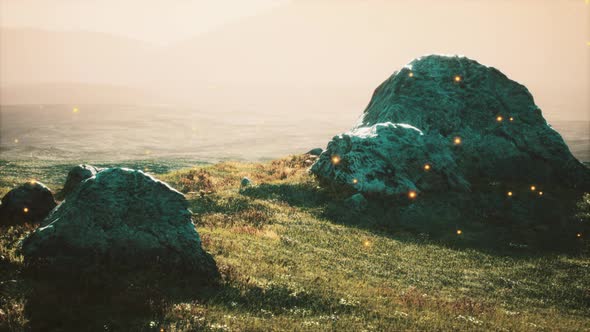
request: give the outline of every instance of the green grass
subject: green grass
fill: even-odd
[[[34,228],[22,226],[3,229],[0,238],[0,311],[0,327],[11,330],[58,327],[65,329],[171,331],[200,330],[227,331],[308,330],[363,331],[416,330],[590,330],[590,256],[584,239],[570,239],[577,244],[568,250],[542,250],[508,243],[495,247],[478,240],[486,235],[495,236],[497,229],[476,221],[460,223],[464,234],[456,235],[457,225],[438,222],[436,230],[418,229],[396,224],[395,220],[375,220],[379,214],[350,212],[342,201],[345,194],[321,187],[306,171],[306,159],[299,156],[262,164],[229,162],[178,170],[173,165],[156,176],[186,193],[205,249],[214,256],[223,278],[221,285],[201,288],[180,279],[169,280],[153,271],[122,277],[121,285],[114,289],[82,286],[56,300],[49,286],[22,274],[22,257],[17,253],[18,241]],[[0,182],[2,195],[16,183],[34,177],[58,190],[68,172],[65,166],[30,165],[24,171],[5,161]],[[240,179],[247,175],[255,184],[240,190]]]

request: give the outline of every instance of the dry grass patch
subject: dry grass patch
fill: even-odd
[[[210,193],[214,191],[215,187],[214,181],[210,173],[206,169],[200,168],[198,169],[193,169],[187,172],[180,177],[179,182],[181,192],[185,193],[194,192],[203,192]]]
[[[295,181],[303,177],[307,177],[308,169],[313,163],[317,157],[308,155],[296,155],[285,158],[275,160],[265,164],[260,164],[256,166],[256,172],[252,178],[261,183],[277,181],[278,180],[286,180]]]

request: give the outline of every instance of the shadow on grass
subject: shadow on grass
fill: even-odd
[[[108,280],[74,280],[70,278],[37,278],[30,280],[32,288],[26,299],[25,313],[29,321],[29,329],[36,331],[152,331],[168,330],[171,325],[178,330],[206,330],[215,318],[204,314],[208,307],[222,308],[221,312],[228,311],[247,312],[249,316],[267,317],[271,315],[292,314],[303,309],[306,314],[331,314],[336,311],[341,313],[348,311],[336,299],[324,298],[311,293],[295,294],[293,290],[281,285],[271,285],[263,289],[255,285],[232,282],[221,284],[199,284],[186,277],[148,273],[141,276],[137,275],[116,276]],[[173,312],[177,304],[188,304],[180,308],[188,308],[188,312]]]
[[[270,285],[265,288],[253,285],[247,285],[232,283],[220,289],[219,293],[209,299],[210,304],[226,307],[227,309],[245,311],[254,316],[293,314],[294,311],[305,311],[305,314],[312,315],[330,315],[336,312],[341,313],[345,313],[349,311],[349,307],[342,305],[336,298],[330,297],[324,297],[314,293],[309,292],[299,293],[282,285]]]
[[[334,200],[326,190],[319,189],[311,182],[309,183],[285,184],[261,184],[257,186],[248,187],[242,190],[241,193],[246,196],[253,198],[268,200],[278,200],[289,204],[290,205],[310,209],[326,206],[328,203],[332,203]]]
[[[264,184],[254,187],[250,187],[240,190],[241,196],[224,197],[213,194],[201,197],[190,201],[190,209],[196,214],[218,213],[227,214],[235,214],[252,209],[268,211],[268,207],[263,204],[251,201],[253,198],[266,200],[270,201],[274,200],[283,201],[291,205],[306,208],[314,208],[320,206],[328,201],[328,198],[323,196],[305,184],[279,185],[272,185]]]
[[[423,242],[458,248],[469,248],[497,255],[532,255],[554,253],[578,253],[582,250],[586,251],[588,247],[577,234],[588,234],[588,227],[574,218],[575,204],[582,194],[568,191],[541,194],[520,192],[518,197],[507,197],[503,188],[492,188],[485,192],[477,191],[468,194],[455,192],[432,194],[425,194],[413,200],[405,196],[387,199],[376,197],[369,199],[366,210],[358,211],[345,199],[353,193],[330,188],[324,189],[311,182],[302,184],[263,184],[243,190],[242,194],[252,198],[281,201],[293,206],[301,208],[315,216],[336,223],[356,227],[405,242]]]

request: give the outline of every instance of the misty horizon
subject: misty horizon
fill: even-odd
[[[399,1],[281,1],[259,0],[247,3],[225,0],[214,6],[211,1],[184,1],[170,5],[158,0],[137,10],[138,2],[131,1],[113,11],[114,1],[73,4],[65,0],[33,3],[27,0],[12,2],[3,0],[0,33],[0,104],[162,104],[227,109],[251,105],[265,113],[277,111],[289,116],[294,110],[311,115],[319,111],[358,116],[367,104],[374,89],[394,72],[415,58],[429,54],[460,54],[497,69],[528,88],[548,120],[589,120],[590,56],[586,33],[590,22],[584,3],[565,0],[540,2],[536,1],[476,3],[459,0],[442,3]],[[422,11],[424,4],[430,7],[430,11]],[[88,92],[71,93],[83,89]],[[537,24],[550,21],[554,24]]]
[[[120,5],[113,1],[95,2],[0,0],[0,119],[2,131],[0,146],[4,158],[69,156],[82,159],[84,154],[108,158],[111,145],[130,158],[143,158],[147,149],[151,156],[187,156],[204,160],[229,159],[270,159],[323,146],[330,137],[351,129],[369,102],[374,90],[387,78],[415,58],[429,54],[461,54],[496,69],[528,88],[549,124],[557,128],[578,158],[590,161],[590,48],[586,43],[590,18],[584,3],[572,1],[470,2],[459,0],[436,3],[421,1],[288,1],[258,0],[249,2],[200,0],[169,3],[158,0],[146,4],[133,0]],[[77,143],[81,136],[88,140],[84,146]],[[71,114],[77,106],[81,113]],[[127,130],[117,131],[126,124]]]

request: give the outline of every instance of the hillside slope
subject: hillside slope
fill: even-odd
[[[485,233],[490,237],[494,233],[477,221],[459,221],[455,225],[443,224],[439,231],[425,230],[421,232],[401,227],[385,227],[394,220],[371,220],[369,216],[354,213],[343,204],[340,195],[318,185],[307,173],[308,156],[297,156],[262,164],[228,162],[206,166],[154,174],[187,194],[205,249],[214,256],[225,280],[218,288],[198,290],[192,288],[190,282],[177,279],[164,283],[161,276],[140,272],[133,276],[112,276],[126,285],[124,289],[112,290],[87,286],[75,290],[76,296],[63,292],[55,293],[54,285],[32,280],[20,274],[23,259],[16,251],[18,240],[33,228],[26,226],[4,229],[0,232],[1,276],[0,327],[18,331],[26,327],[47,328],[59,326],[71,329],[80,328],[181,331],[194,329],[215,331],[238,330],[260,331],[273,330],[498,330],[582,330],[590,328],[590,262],[584,239],[570,238],[575,245],[570,253],[537,250],[518,242],[502,244],[498,249],[478,240],[478,234]],[[9,172],[19,167],[17,163],[4,163],[0,172],[0,195],[13,186],[35,172],[56,190],[63,183],[68,165],[30,164],[19,172]],[[255,185],[240,190],[240,180],[247,175]]]

